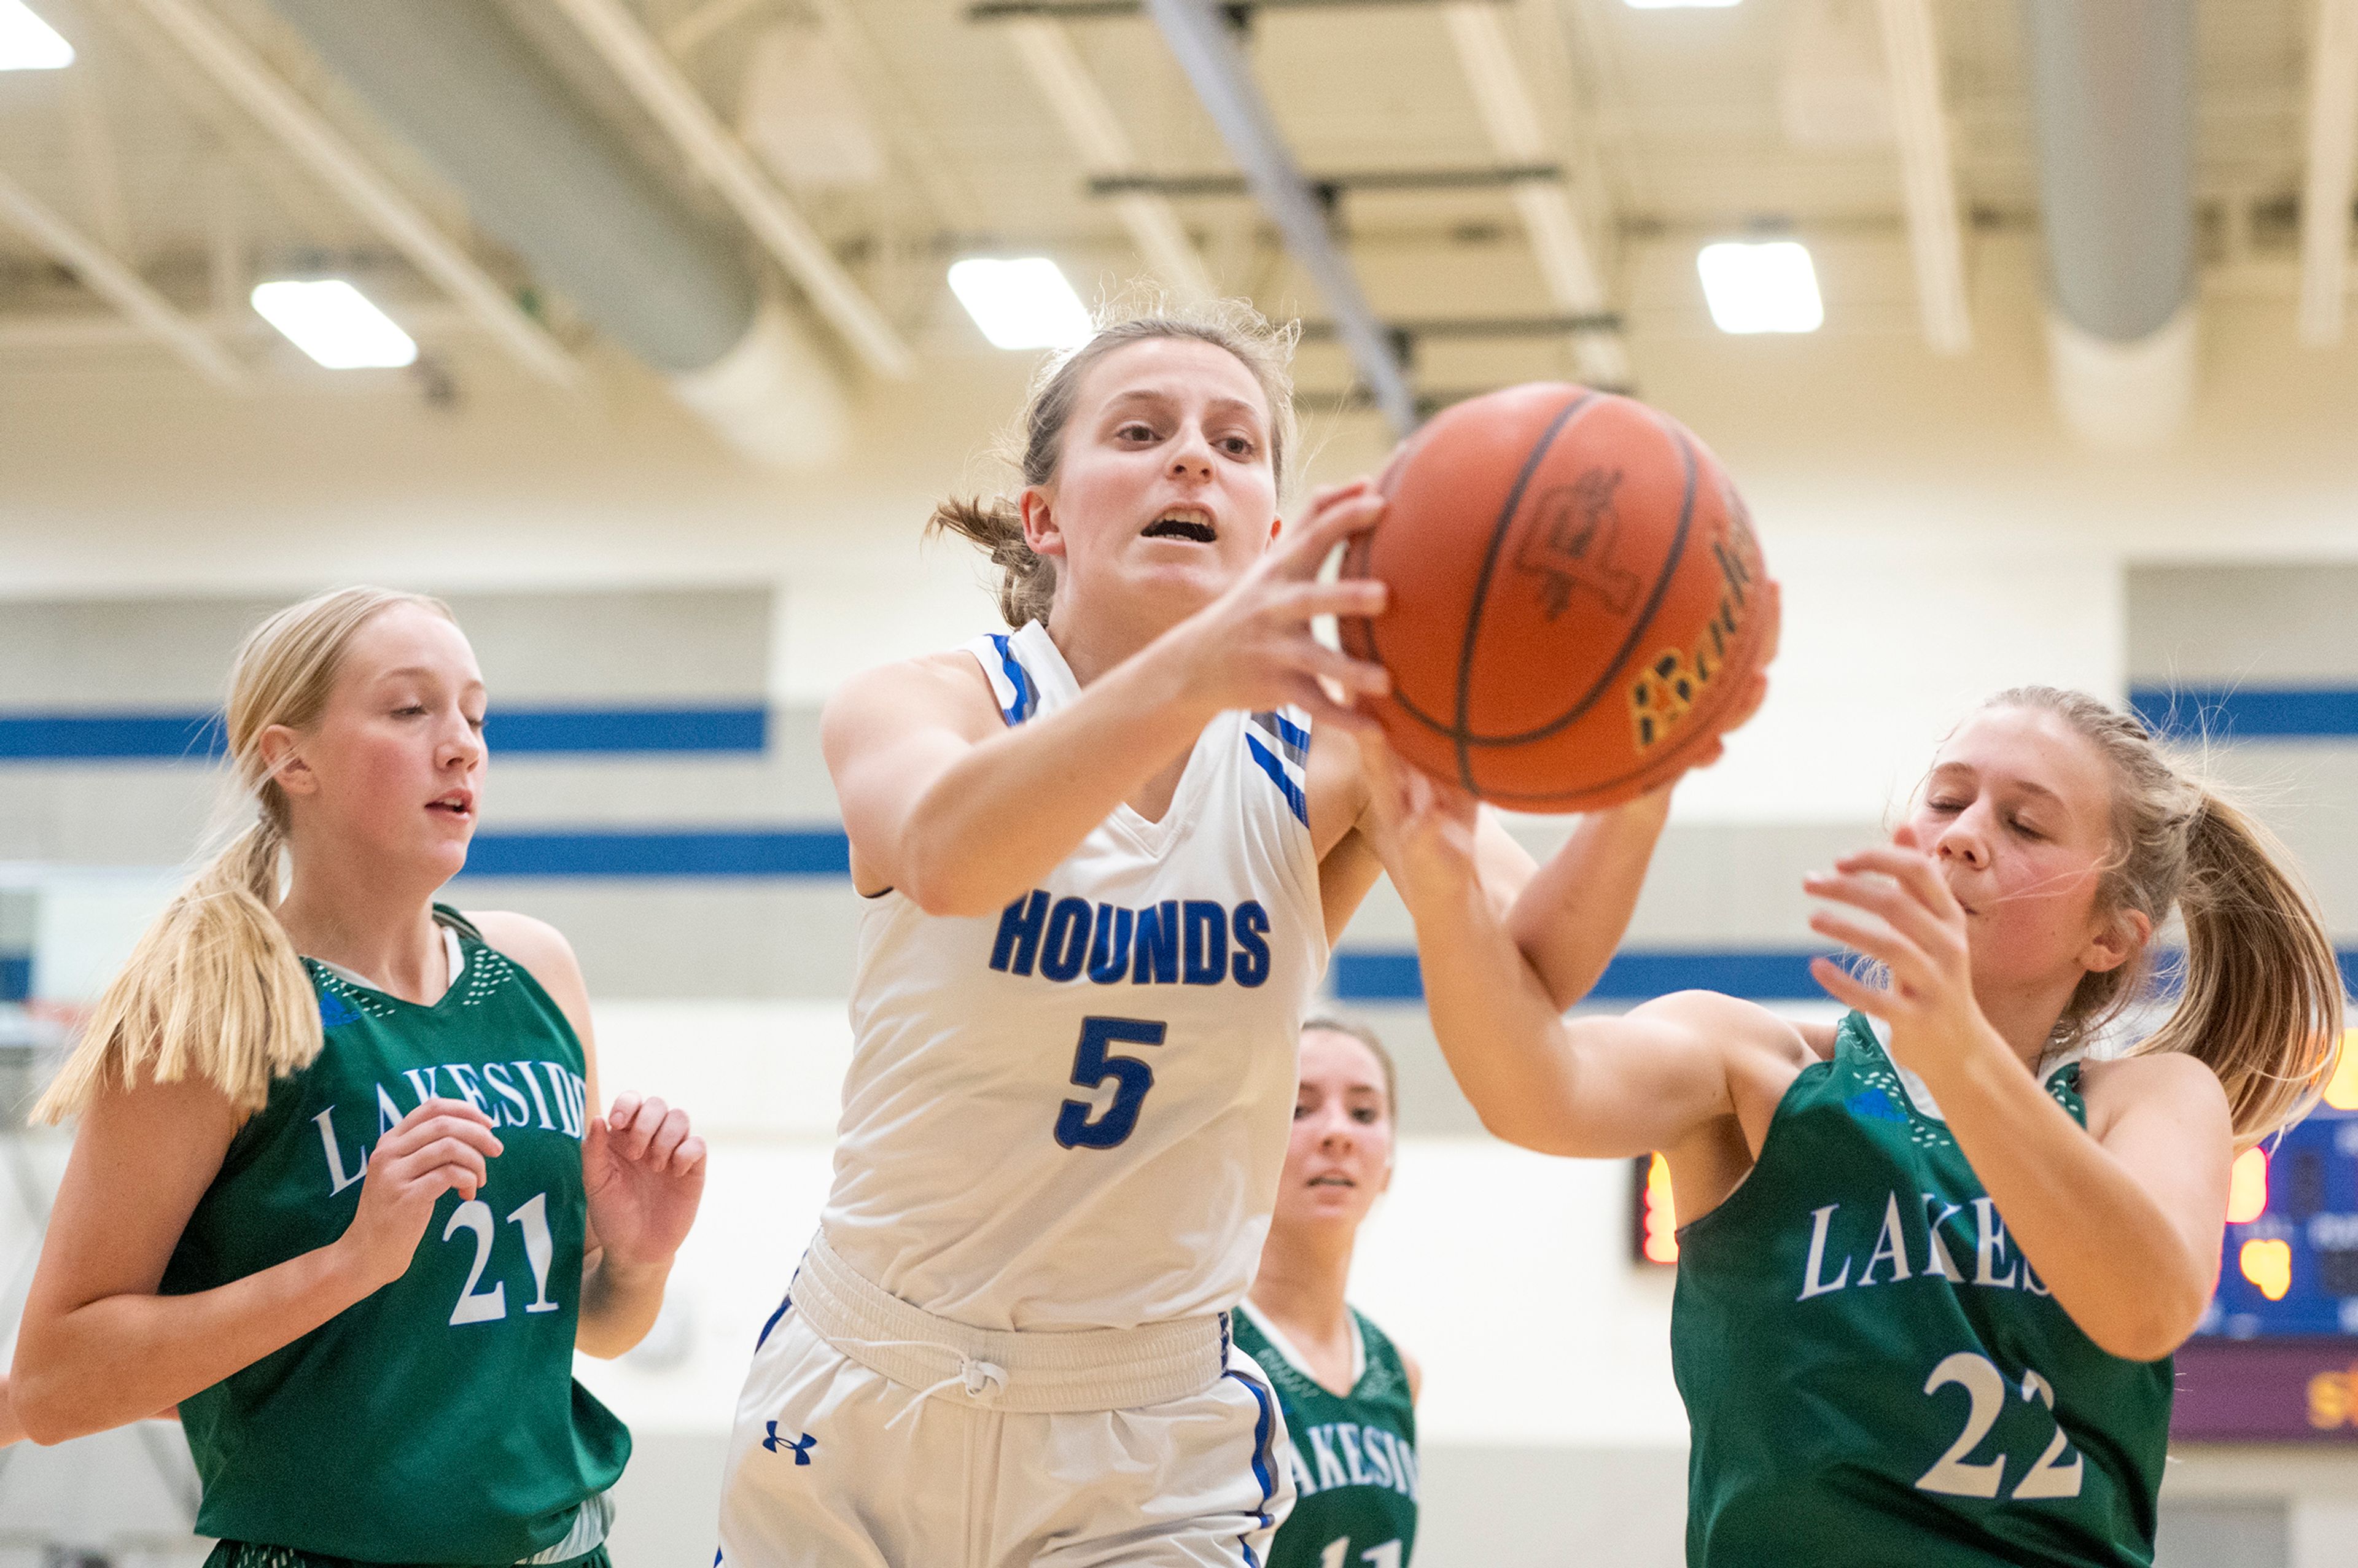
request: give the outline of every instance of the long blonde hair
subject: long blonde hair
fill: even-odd
[[[288,800],[261,754],[260,737],[273,725],[307,730],[321,718],[353,636],[373,617],[395,605],[414,604],[455,620],[439,600],[359,586],[319,595],[271,615],[246,637],[234,660],[224,719],[229,758],[248,816],[144,934],[123,970],[102,996],[69,1058],[31,1114],[36,1121],[55,1122],[81,1111],[110,1087],[127,1089],[146,1079],[165,1084],[193,1076],[213,1085],[243,1113],[262,1108],[274,1079],[308,1066],[323,1045],[319,1015],[309,979],[276,914],[290,817]]]
[[[2227,1091],[2238,1148],[2249,1147],[2308,1112],[2334,1068],[2343,1027],[2343,982],[2331,938],[2284,846],[2247,811],[2200,775],[2173,762],[2141,721],[2084,694],[2044,686],[2002,691],[1985,706],[2025,708],[2054,715],[2096,746],[2114,772],[2113,844],[2097,892],[2099,912],[2137,911],[2158,931],[2175,907],[2183,920],[2185,957],[2172,967],[2180,997],[2163,1024],[2136,1048],[2138,1054],[2181,1051],[2208,1065]],[[2147,989],[2158,944],[2150,940],[2130,963],[2083,977],[2057,1025],[2056,1044],[2085,1041]]]
[[[1025,487],[1049,483],[1055,474],[1082,379],[1094,364],[1128,344],[1159,339],[1193,340],[1226,350],[1253,374],[1270,406],[1270,449],[1274,479],[1282,489],[1287,457],[1297,438],[1290,363],[1298,327],[1276,328],[1243,300],[1218,300],[1152,308],[1102,320],[1093,336],[1079,348],[1043,362],[1008,456]],[[948,499],[936,508],[925,531],[954,533],[980,546],[1001,573],[998,595],[1001,615],[1011,628],[1048,619],[1056,580],[1055,562],[1033,552],[1025,538],[1020,507],[1011,497]]]

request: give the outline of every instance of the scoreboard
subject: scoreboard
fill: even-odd
[[[2358,1054],[2345,1049],[2343,1065],[2329,1087],[2326,1101],[2274,1142],[2244,1152],[2234,1170],[2219,1291],[2198,1332],[2228,1340],[2358,1335]]]
[[[2345,1040],[2344,1061],[2322,1105],[2279,1140],[2240,1156],[2234,1169],[2219,1287],[2196,1335],[2176,1355],[2177,1392],[2171,1430],[2179,1441],[2358,1443],[2358,1055]]]

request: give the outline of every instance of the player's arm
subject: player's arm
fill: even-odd
[[[1428,1010],[1452,1073],[1489,1130],[1506,1141],[1543,1152],[1583,1157],[1622,1156],[1671,1148],[1735,1114],[1728,1068],[1730,1055],[1764,1042],[1776,1049],[1791,1030],[1754,1006],[1705,993],[1682,993],[1617,1016],[1566,1020],[1509,932],[1505,918],[1482,883],[1475,811],[1469,798],[1438,790],[1432,780],[1392,761],[1384,747],[1367,746],[1378,844],[1414,921]]]
[[[1619,806],[1579,816],[1567,840],[1523,885],[1508,924],[1510,933],[1560,1010],[1573,1007],[1593,989],[1625,934],[1668,816],[1674,780]],[[1771,631],[1758,666],[1713,736],[1694,746],[1688,768],[1709,767],[1723,755],[1725,736],[1749,720],[1765,700],[1768,688],[1767,666],[1775,654],[1780,598],[1776,582],[1762,584],[1762,609]]]
[[[1367,818],[1373,801],[1357,735],[1328,726],[1314,730],[1306,775],[1310,826],[1319,861],[1321,901],[1330,946],[1338,940],[1383,869],[1373,826]],[[1485,810],[1476,831],[1476,859],[1483,887],[1501,914],[1513,906],[1538,870],[1533,858],[1503,827],[1494,813]]]
[[[1836,999],[1891,1023],[1893,1055],[1926,1078],[1959,1145],[2003,1219],[2011,1244],[2084,1334],[2108,1353],[2144,1361],[2169,1354],[2194,1330],[2215,1289],[2234,1146],[2225,1092],[2207,1067],[2189,1056],[2159,1055],[2086,1065],[2085,1128],[2056,1102],[1981,1012],[1974,995],[1963,913],[1931,860],[1904,840],[1843,858],[1833,874],[1809,879],[1808,891],[1840,906],[1812,916],[1812,927],[1886,965],[1891,984],[1872,985],[1822,958],[1813,968]]]
[[[1317,570],[1336,544],[1374,522],[1381,503],[1363,484],[1321,493],[1303,521],[1227,593],[1086,687],[1073,704],[1013,728],[1005,727],[981,674],[965,655],[942,655],[874,669],[840,688],[823,712],[821,741],[851,840],[855,882],[866,892],[894,887],[933,914],[990,914],[1042,881],[1107,815],[1192,746],[1206,723],[1223,710],[1297,705],[1330,725],[1364,723],[1330,699],[1318,684],[1323,676],[1349,691],[1378,693],[1389,684],[1380,668],[1325,647],[1310,635],[1310,620],[1326,614],[1372,615],[1382,609],[1383,586],[1362,580],[1318,583]]]
[[[1559,1011],[1583,1000],[1595,986],[1624,936],[1669,813],[1671,786],[1664,785],[1621,806],[1579,816],[1565,842],[1530,875],[1506,915],[1506,928]]]
[[[158,1294],[167,1265],[189,1217],[218,1172],[241,1119],[227,1098],[209,1084],[184,1080],[107,1090],[82,1115],[26,1303],[7,1390],[16,1419],[35,1442],[50,1444],[153,1415],[207,1388],[316,1328],[406,1270],[439,1194],[455,1187],[471,1196],[499,1145],[481,1113],[463,1101],[428,1100],[384,1136],[371,1155],[355,1218],[340,1240],[212,1290],[186,1294]]]
[[[514,914],[486,912],[468,914],[492,945],[524,966],[565,1014],[582,1047],[589,1118],[581,1142],[587,1215],[576,1347],[603,1359],[622,1355],[643,1340],[660,1311],[673,1261],[696,1216],[706,1176],[706,1144],[691,1130],[687,1113],[655,1098],[624,1090],[602,1111],[593,1024],[585,978],[567,938],[545,922]]]

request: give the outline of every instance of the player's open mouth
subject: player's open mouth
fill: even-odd
[[[450,793],[429,803],[427,809],[449,815],[463,820],[471,818],[473,808],[473,798],[471,792],[459,791]]]
[[[1182,508],[1164,514],[1146,529],[1143,536],[1151,538],[1174,538],[1206,544],[1217,543],[1217,535],[1207,513],[1193,508]]]
[[[1334,1186],[1355,1190],[1357,1184],[1349,1178],[1337,1174],[1329,1174],[1312,1178],[1306,1184],[1311,1187]]]

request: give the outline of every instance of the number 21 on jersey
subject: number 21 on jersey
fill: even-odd
[[[491,1205],[479,1198],[462,1202],[454,1209],[441,1235],[446,1243],[463,1229],[471,1232],[475,1249],[473,1262],[449,1321],[451,1326],[503,1320],[508,1314],[504,1281],[495,1281],[488,1292],[477,1288],[492,1257],[497,1230]],[[537,1194],[506,1217],[520,1229],[535,1285],[535,1297],[523,1310],[529,1314],[554,1312],[560,1304],[547,1296],[547,1282],[555,1249],[546,1216],[546,1194]]]

